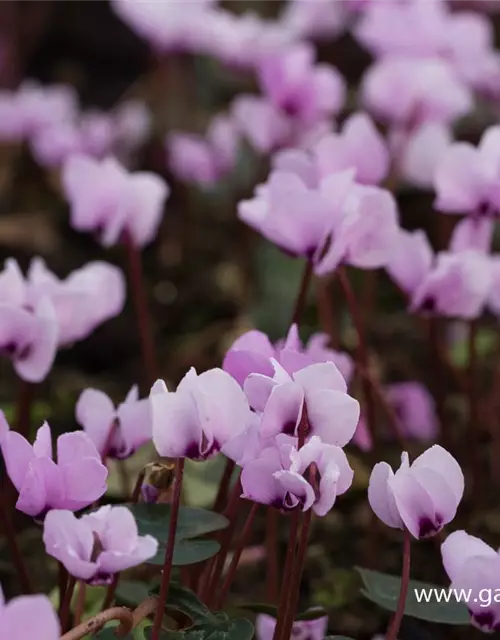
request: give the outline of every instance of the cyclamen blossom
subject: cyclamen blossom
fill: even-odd
[[[123,273],[118,267],[102,261],[91,262],[72,272],[66,279],[62,280],[48,270],[42,258],[34,258],[31,263],[27,275],[25,287],[26,304],[30,306],[39,304],[45,298],[49,299],[54,308],[59,328],[58,338],[60,347],[85,338],[102,323],[120,314],[125,304],[126,294],[125,279]]]
[[[133,514],[125,507],[106,505],[91,513],[77,518],[71,511],[55,509],[49,512],[45,518],[43,538],[47,553],[62,563],[71,576],[93,585],[110,584],[114,574],[141,564],[156,555],[158,548],[158,541],[150,535],[140,536]]]
[[[303,42],[292,46],[286,51],[270,56],[263,60],[258,71],[259,81],[263,94],[268,97],[271,103],[288,115],[306,124],[320,120],[339,112],[343,105],[345,98],[345,86],[343,78],[335,68],[328,65],[315,63],[315,52],[313,47]]]
[[[459,79],[450,65],[439,59],[417,59],[393,56],[379,60],[368,70],[363,79],[361,89],[363,104],[367,110],[382,120],[409,129],[427,121],[448,123],[465,114],[473,107],[472,93]]]
[[[401,382],[390,385],[385,388],[387,398],[400,420],[406,436],[419,440],[432,440],[437,436],[438,430],[438,424],[434,400],[429,392],[422,384],[415,382]]]
[[[464,477],[458,462],[444,449],[438,445],[434,445],[417,458],[410,466],[408,454],[403,452],[400,467],[395,473],[385,461],[375,464],[370,477],[368,492],[368,499],[371,507],[379,519],[388,526],[401,529],[406,528],[416,538],[425,538],[435,535],[454,518],[464,491]]]
[[[323,177],[347,169],[356,169],[355,177],[356,181],[362,184],[379,184],[387,177],[390,159],[389,153],[383,137],[377,130],[371,119],[367,114],[360,112],[349,117],[345,122],[340,134],[330,134],[321,138],[311,151],[315,158],[319,175]]]
[[[345,25],[347,14],[343,5],[335,0],[319,0],[312,2],[309,0],[289,0],[284,7],[280,17],[280,21],[286,29],[290,30],[297,39],[310,39],[327,40],[340,34]]]
[[[51,509],[68,509],[77,511],[91,504],[105,493],[106,489],[107,468],[102,464],[100,456],[88,435],[82,432],[63,433],[57,440],[57,462],[53,459],[51,430],[48,424],[44,423],[37,433],[36,439],[33,445],[18,433],[9,430],[3,437],[0,443],[8,475],[19,494],[16,505],[17,509],[29,515],[42,517]]]
[[[439,210],[445,213],[467,213],[477,217],[490,216],[498,216],[500,209],[500,126],[492,126],[483,133],[478,148],[467,142],[458,142],[451,145],[443,156],[436,170],[434,184],[437,196],[435,206]]]
[[[0,140],[16,142],[26,140],[40,131],[56,123],[71,121],[74,117],[78,107],[78,100],[73,88],[68,85],[55,85],[43,87],[32,80],[27,80],[15,91],[4,90],[0,92]]]
[[[283,350],[280,357],[281,364],[271,358],[274,371],[273,377],[256,373],[250,375],[246,380],[243,387],[251,407],[262,415],[260,431],[264,438],[274,437],[282,433],[297,437],[299,433],[299,426],[305,409],[307,413],[307,424],[306,437],[319,436],[323,442],[343,447],[353,438],[359,418],[359,402],[347,394],[346,382],[333,362],[327,362],[304,366],[303,355],[292,351]]]
[[[204,137],[199,135],[176,132],[169,134],[166,143],[172,171],[179,179],[196,182],[206,185],[214,184],[232,170],[236,161],[239,142],[238,132],[230,116],[220,115],[213,119]]]
[[[172,0],[144,2],[137,2],[133,0],[113,0],[111,5],[118,17],[122,20],[140,36],[148,41],[159,52],[180,51],[196,52],[201,49],[204,42],[205,21],[210,19],[210,10],[215,0],[190,0],[189,12],[185,10],[185,3],[181,0]]]
[[[246,379],[251,373],[261,373],[272,377],[274,370],[270,360],[273,358],[280,362],[280,356],[283,351],[292,351],[303,354],[303,365],[332,361],[339,369],[346,382],[350,381],[354,366],[353,362],[349,355],[333,350],[328,347],[329,338],[326,334],[318,333],[312,335],[305,346],[301,342],[296,324],[292,324],[285,340],[279,341],[273,345],[265,333],[255,330],[249,331],[238,338],[232,345],[225,356],[222,368],[233,376],[242,387]]]
[[[212,369],[198,375],[195,369],[191,368],[181,381],[175,392],[170,392],[162,380],[157,381],[153,387],[150,394],[152,418],[153,440],[159,455],[169,457],[183,457],[198,460],[209,458],[224,449],[224,445],[237,435],[245,431],[253,418],[244,394],[241,388],[231,375],[220,369]]]
[[[116,410],[112,401],[104,392],[90,388],[83,391],[78,400],[75,411],[77,421],[91,439],[102,457],[121,459],[129,457],[141,446],[151,440],[152,435],[151,411],[149,398],[139,399],[138,387],[134,385],[129,392],[123,403],[119,404]]]
[[[0,640],[30,640],[34,638],[38,640],[59,640],[61,633],[59,621],[49,598],[44,595],[37,595],[21,596],[11,599],[7,604],[4,597],[2,589],[0,587]]]
[[[476,12],[468,11],[452,11],[446,2],[439,1],[425,2],[412,0],[404,2],[372,2],[353,31],[358,40],[377,56],[403,55],[422,58],[435,57],[440,58],[449,63],[460,78],[472,87],[479,89],[488,89],[498,74],[500,62],[494,47],[494,35],[493,26],[490,20]]]
[[[346,455],[340,447],[326,444],[318,437],[313,437],[302,447],[297,450],[292,438],[281,436],[274,443],[263,450],[256,459],[245,464],[241,473],[242,497],[287,511],[300,508],[304,511],[311,509],[319,516],[325,516],[334,505],[337,496],[346,492],[351,485],[353,477],[353,471],[349,465]],[[307,477],[307,473],[312,464],[316,466],[318,484],[316,490]]]
[[[294,622],[291,635],[296,640],[323,640],[326,635],[328,624],[328,616],[323,616],[312,620],[303,620]],[[256,619],[255,630],[257,640],[272,640],[277,621],[276,618],[266,614],[259,614]],[[315,609],[310,609],[311,612]],[[302,4],[309,4],[307,2]]]
[[[50,370],[56,355],[59,337],[59,327],[55,311],[51,302],[47,297],[40,299],[30,307],[26,304],[24,279],[15,260],[6,260],[5,269],[0,274],[0,353],[12,360],[16,373],[24,380],[31,382],[39,382],[43,380]]]
[[[490,258],[481,251],[470,250],[453,253],[447,252],[438,253],[435,257],[424,233],[420,231],[410,232],[401,230],[387,261],[388,272],[395,282],[411,297],[411,310],[437,313],[447,317],[456,317],[464,319],[471,319],[479,316],[488,302],[492,286],[492,271]]]
[[[441,546],[441,552],[444,567],[451,581],[450,588],[458,592],[463,589],[463,593],[471,594],[467,600],[467,607],[471,616],[471,623],[483,632],[491,632],[500,630],[500,603],[496,597],[492,599],[492,594],[497,594],[500,587],[499,573],[500,567],[500,553],[478,538],[468,534],[461,529],[449,535]],[[489,596],[488,600],[484,598],[486,592]]]
[[[100,235],[103,246],[111,246],[119,241],[124,233],[128,233],[135,246],[142,247],[154,239],[161,221],[164,205],[170,193],[169,187],[158,175],[148,172],[137,172],[129,173],[115,158],[107,158],[101,162],[82,155],[74,155],[65,163],[63,170],[62,179],[64,191],[71,208],[71,225],[79,231],[91,231]]]

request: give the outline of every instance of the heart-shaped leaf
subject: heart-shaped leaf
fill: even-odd
[[[115,596],[116,594],[116,600],[121,604],[134,608],[150,596],[151,586],[139,581],[125,580],[120,580],[116,589]]]
[[[266,603],[246,603],[238,606],[240,608],[259,614],[265,614],[275,618],[277,618],[277,607]],[[313,620],[327,616],[327,612],[321,607],[314,607],[296,615],[295,621],[302,621]]]
[[[208,559],[218,553],[220,547],[219,543],[213,540],[195,540],[195,538],[223,529],[228,525],[228,520],[222,515],[204,509],[185,507],[180,507],[176,533],[176,542],[174,547],[173,566],[183,566],[201,562]],[[140,535],[153,535],[160,543],[157,555],[148,562],[151,564],[162,565],[164,560],[165,546],[167,542],[171,510],[171,504],[149,504],[141,503],[126,505],[135,517]]]
[[[404,615],[431,622],[454,625],[470,625],[470,617],[465,604],[458,602],[450,590],[447,602],[444,595],[448,593],[445,589],[436,585],[410,580]],[[365,588],[361,591],[365,597],[383,608],[392,612],[396,612],[401,583],[400,577],[390,575],[362,568],[355,567],[363,581]],[[443,594],[441,602],[437,602],[436,594]],[[425,594],[429,598],[430,593],[432,601],[425,601]]]
[[[197,622],[201,622],[213,616],[212,612],[208,608],[197,596],[193,591],[180,585],[179,583],[171,582],[169,588],[168,601],[166,605],[166,609],[173,609],[182,613],[191,619],[193,623]],[[158,586],[150,590],[150,594],[158,595],[159,590]]]
[[[160,636],[161,640],[252,640],[254,633],[254,628],[251,622],[244,618],[232,619],[228,618],[224,613],[211,615],[211,617],[188,628],[180,631],[163,631]],[[146,631],[146,638],[151,640],[151,628]]]

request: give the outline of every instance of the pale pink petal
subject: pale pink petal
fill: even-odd
[[[103,392],[89,387],[82,392],[77,402],[75,410],[75,416],[77,421],[91,439],[97,450],[102,456],[105,445],[108,440],[115,416],[115,408],[109,397]]]
[[[264,438],[272,437],[282,433],[297,435],[296,431],[299,424],[303,406],[304,396],[302,389],[299,385],[291,382],[278,385],[273,389],[266,404],[262,418],[261,429],[261,433]]]
[[[368,500],[371,507],[374,512],[380,520],[390,527],[404,529],[404,524],[399,512],[390,484],[390,480],[394,478],[394,473],[390,466],[384,462],[379,462],[374,467],[370,477],[368,491]]]
[[[359,421],[360,411],[360,406],[358,401],[345,393],[339,391],[326,389],[306,392],[307,414],[311,433],[320,437],[323,442],[343,447],[353,438]]]
[[[47,553],[62,562],[71,575],[86,580],[90,579],[95,573],[97,569],[97,563],[90,561],[94,544],[94,539],[91,528],[87,526],[83,519],[79,520],[71,511],[63,510],[52,510],[45,516],[43,538]]]
[[[36,640],[58,640],[61,632],[58,618],[50,601],[46,596],[40,595],[22,596],[14,599],[5,605],[1,613],[1,629],[0,634],[3,639],[27,640],[36,638]]]

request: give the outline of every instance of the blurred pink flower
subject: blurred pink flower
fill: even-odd
[[[232,170],[236,162],[239,143],[239,134],[231,116],[219,115],[213,119],[208,128],[205,136],[178,132],[172,133],[167,136],[166,144],[170,167],[173,173],[181,180],[190,181],[206,185],[213,185]]]
[[[48,597],[44,595],[38,595],[20,596],[12,599],[6,604],[2,590],[0,587],[0,640],[29,640],[33,638],[37,640],[59,640],[61,632],[58,618]]]
[[[324,616],[311,620],[295,621],[292,628],[291,637],[295,640],[323,640],[326,636],[328,624],[328,617]],[[276,618],[265,614],[259,614],[256,619],[255,630],[257,640],[273,640],[274,632],[276,625]],[[309,609],[311,612],[313,609]]]
[[[111,246],[117,243],[124,232],[128,232],[134,244],[141,247],[151,242],[155,237],[162,217],[164,205],[170,193],[169,187],[160,176],[149,172],[128,172],[115,158],[106,158],[103,162],[79,154],[69,158],[63,169],[62,179],[64,191],[71,208],[71,222],[74,228],[80,231],[92,231],[100,234],[102,245]]]

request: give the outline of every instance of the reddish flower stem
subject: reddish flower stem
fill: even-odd
[[[83,615],[85,607],[86,597],[86,583],[83,581],[79,581],[78,586],[78,591],[76,605],[75,609],[74,622],[75,626],[78,626],[81,622]]]
[[[220,512],[222,509],[226,501],[231,479],[235,468],[235,462],[228,458],[225,465],[224,471],[222,475],[217,494],[214,504],[213,509],[216,512]]]
[[[441,428],[442,443],[445,448],[450,450],[452,446],[452,440],[446,414],[446,391],[444,386],[445,372],[445,363],[443,357],[441,335],[441,328],[438,317],[431,317],[428,322],[428,334],[432,360],[433,382],[433,393],[436,404],[436,410]]]
[[[332,295],[332,289],[333,283],[324,278],[321,278],[316,280],[316,294],[319,322],[323,332],[329,336],[331,348],[336,349],[340,348],[340,333],[338,324],[338,320],[334,312],[334,306],[331,299]]]
[[[363,321],[361,317],[360,310],[353,292],[344,267],[339,267],[338,272],[340,281],[357,334],[358,340],[357,354],[358,366],[369,373],[369,360]],[[362,376],[363,393],[366,407],[367,424],[374,446],[377,442],[376,423],[376,411],[371,384],[366,376]]]
[[[129,233],[124,231],[123,238],[123,242],[126,248],[130,282],[133,301],[135,309],[138,332],[140,341],[142,358],[146,379],[146,384],[150,387],[158,378],[158,370],[149,310],[145,290],[141,256],[140,250],[134,244]]]
[[[139,474],[135,485],[132,493],[132,497],[131,499],[134,504],[138,502],[141,495],[141,490],[145,477],[145,470],[143,469]]]
[[[477,347],[476,343],[478,326],[476,321],[472,320],[469,324],[468,347],[468,385],[469,407],[469,435],[471,450],[472,484],[471,492],[478,488],[481,476],[480,435],[480,421],[479,398],[476,376],[478,372],[477,361]]]
[[[229,521],[228,527],[222,532],[220,541],[221,547],[219,552],[208,566],[204,583],[200,591],[202,600],[208,604],[214,596],[216,588],[222,574],[227,556],[229,552],[232,540],[237,524],[239,508],[242,503],[240,498],[241,492],[241,484],[239,478],[233,488],[228,505],[223,515],[227,517]]]
[[[18,545],[15,531],[9,514],[5,504],[5,496],[2,491],[0,494],[0,520],[2,524],[4,533],[6,537],[12,556],[13,562],[19,577],[21,587],[24,593],[30,594],[33,593],[33,589],[30,578],[25,565],[22,554]]]
[[[307,296],[313,271],[313,267],[312,262],[308,260],[305,264],[303,273],[296,301],[291,320],[291,324],[299,324],[307,301]]]
[[[60,623],[62,632],[67,631],[68,627],[70,613],[71,603],[76,582],[76,579],[72,576],[68,576],[68,578],[63,600],[62,599],[60,610]]]
[[[158,606],[156,610],[151,636],[151,640],[159,640],[165,606],[168,596],[172,567],[173,556],[175,541],[175,536],[181,498],[183,474],[184,468],[184,459],[179,457],[176,462],[174,486],[167,543],[161,583],[158,601]]]
[[[278,576],[279,568],[277,551],[278,549],[278,523],[279,513],[276,508],[268,507],[266,513],[266,544],[267,566],[266,586],[267,588],[267,602],[270,604],[276,604],[278,599]]]
[[[300,517],[300,513],[296,508],[291,515],[291,519],[289,535],[289,540],[287,548],[282,584],[282,588],[277,615],[277,620],[273,636],[273,640],[280,640],[282,633],[287,611],[287,607],[289,600],[289,590],[288,588],[291,583],[295,554]]]
[[[397,635],[399,631],[404,614],[405,607],[409,584],[410,578],[411,546],[411,535],[405,528],[404,535],[403,562],[401,585],[397,608],[391,624],[386,635],[387,640],[397,640]]]
[[[296,614],[304,565],[307,551],[309,532],[312,516],[312,510],[310,509],[303,514],[302,523],[302,527],[300,532],[298,549],[296,555],[290,583],[290,588],[288,593],[289,597],[289,601],[281,634],[281,638],[284,640],[291,637],[291,633]]]
[[[29,440],[31,421],[31,409],[34,397],[34,393],[35,385],[19,378],[18,381],[18,392],[14,427],[16,431],[24,437]]]
[[[218,597],[215,601],[215,609],[218,610],[222,608],[237,570],[241,555],[248,542],[254,521],[259,505],[258,503],[253,503],[235,548],[233,556],[227,572],[226,577],[222,586]]]

